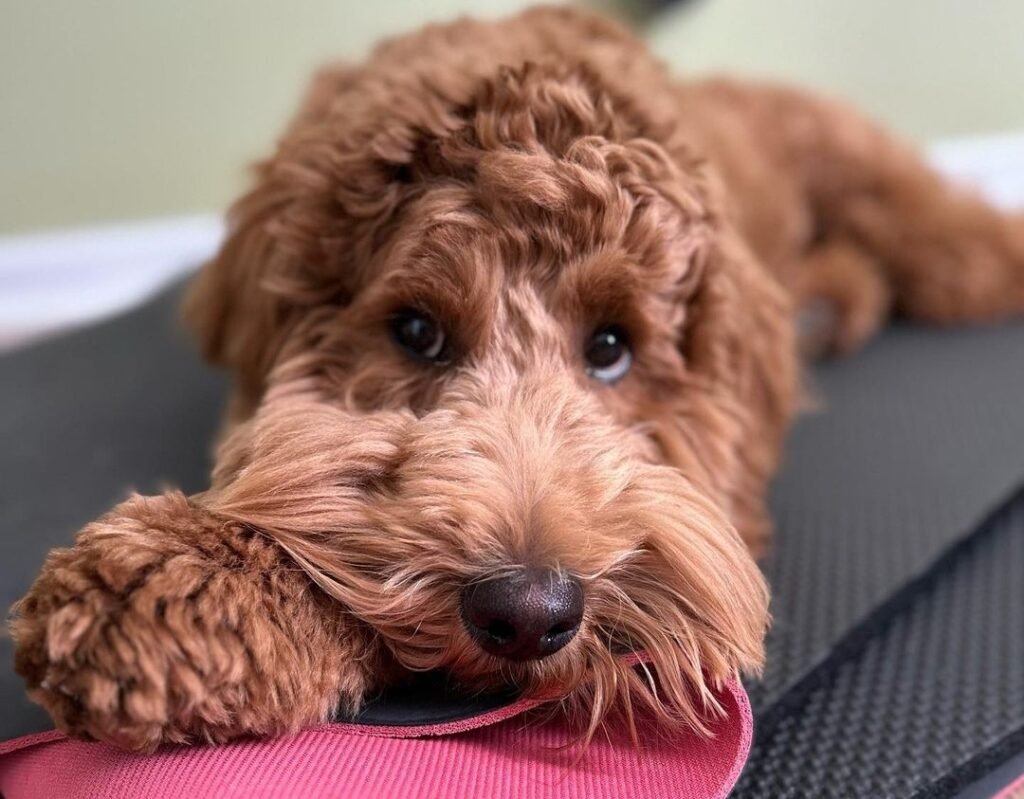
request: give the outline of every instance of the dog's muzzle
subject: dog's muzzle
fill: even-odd
[[[542,569],[524,569],[511,575],[472,584],[465,588],[462,595],[463,620],[471,636],[488,653],[511,660],[536,660],[549,656],[566,646],[578,632],[583,617],[584,601],[582,586],[575,578],[555,571]]]

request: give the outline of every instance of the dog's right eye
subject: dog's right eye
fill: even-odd
[[[394,339],[400,348],[414,358],[435,363],[446,363],[450,355],[446,336],[440,324],[426,313],[413,309],[402,309],[391,318],[391,329]]]
[[[632,365],[632,354],[628,336],[622,328],[616,325],[605,325],[594,331],[585,346],[584,353],[588,374],[602,382],[613,383],[624,377]]]

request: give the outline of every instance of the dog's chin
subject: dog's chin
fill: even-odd
[[[636,740],[639,720],[658,725],[662,733],[710,735],[711,724],[724,713],[718,697],[724,678],[717,678],[701,670],[694,675],[681,662],[690,658],[684,651],[664,652],[655,649],[633,650],[626,641],[602,640],[598,630],[584,630],[562,650],[540,660],[514,661],[488,655],[471,643],[449,650],[447,659],[432,664],[433,669],[445,672],[462,696],[510,695],[537,700],[563,715],[578,733],[581,742],[586,743],[606,724]],[[423,669],[423,659],[416,657],[414,668],[401,664],[401,652],[391,653],[398,656],[399,670],[394,676],[396,680],[411,679]]]

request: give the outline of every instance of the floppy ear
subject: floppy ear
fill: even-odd
[[[755,553],[762,552],[770,533],[771,523],[766,507],[767,484],[777,465],[785,433],[795,410],[799,392],[799,366],[790,298],[778,281],[760,262],[730,224],[724,223],[711,243],[706,262],[704,279],[691,305],[682,345],[689,367],[706,378],[716,404],[729,409],[733,468],[731,481],[722,487],[730,506],[730,514],[742,538]]]
[[[302,144],[320,142],[320,151],[324,149],[321,129],[333,108],[355,84],[359,69],[333,64],[316,74],[275,155],[256,165],[254,186],[233,205],[228,214],[227,235],[215,257],[203,267],[191,285],[183,306],[186,322],[198,338],[204,357],[235,372],[238,401],[250,411],[262,393],[264,380],[277,355],[288,328],[294,304],[306,300],[300,288],[303,265],[310,257],[309,249],[324,248],[321,239],[331,228],[319,225],[324,213],[322,197],[327,172],[318,175],[315,165],[302,159]]]
[[[274,270],[272,263],[276,257],[274,242],[267,230],[275,205],[269,182],[261,175],[258,185],[235,204],[229,213],[227,236],[216,256],[204,266],[189,288],[183,307],[186,322],[197,337],[204,356],[212,362],[227,367],[235,373],[237,391],[254,404],[262,392],[263,380],[278,346],[285,313],[283,303],[262,285],[263,279]],[[267,171],[265,166],[259,166],[260,173]]]

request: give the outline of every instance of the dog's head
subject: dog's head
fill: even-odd
[[[441,62],[430,72],[369,67],[325,72],[274,157],[260,167],[256,187],[235,207],[229,239],[194,287],[189,310],[210,355],[237,370],[236,426],[223,447],[209,503],[219,512],[270,533],[360,623],[384,663],[399,670],[444,668],[475,689],[513,683],[535,694],[580,699],[595,725],[607,710],[643,698],[666,720],[699,725],[717,682],[761,663],[767,591],[747,547],[761,534],[763,489],[791,403],[794,377],[786,300],[722,217],[705,169],[675,141],[674,131],[592,67],[551,62],[499,70],[472,81]],[[646,649],[660,673],[656,696],[616,654]]]

